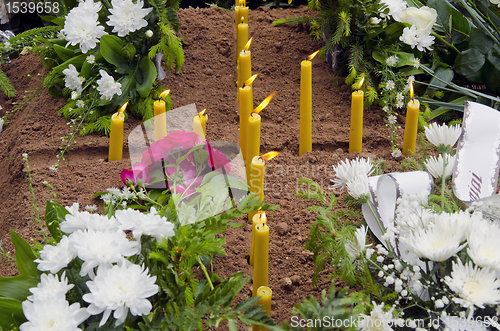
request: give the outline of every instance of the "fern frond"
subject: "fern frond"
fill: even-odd
[[[291,17],[280,19],[273,21],[273,26],[278,26],[286,24],[290,25],[301,24],[309,24],[313,21],[314,21],[318,18],[306,16],[301,16],[299,17]]]
[[[5,73],[0,69],[0,87],[7,96],[9,98],[11,98],[15,96],[15,89],[12,85],[9,79]]]

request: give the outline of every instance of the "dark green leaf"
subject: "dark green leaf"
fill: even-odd
[[[140,78],[141,82],[137,81],[136,86],[137,91],[141,97],[146,97],[150,92],[152,88],[152,85],[155,80],[157,76],[157,72],[156,67],[152,61],[146,56],[141,59],[139,63],[139,68],[138,81]]]
[[[485,54],[492,48],[493,44],[493,40],[481,30],[473,27],[470,32],[469,47],[478,50],[480,53]]]
[[[465,17],[463,14],[456,10],[452,10],[451,15],[452,13],[452,28],[457,31],[465,35],[469,35],[470,27],[469,22]]]
[[[440,67],[435,71],[434,76],[437,76],[431,79],[430,84],[440,87],[445,87],[453,78],[454,74],[453,70],[452,70],[448,68]],[[438,88],[429,86],[426,91],[425,94],[432,95],[438,90]],[[441,80],[437,79],[440,78]]]
[[[470,79],[469,77],[475,75],[481,69],[485,62],[485,55],[478,50],[472,48],[461,52],[457,57],[454,65],[456,72]]]
[[[45,213],[45,221],[49,231],[52,237],[58,242],[62,239],[62,233],[59,227],[60,223],[64,221],[66,215],[70,213],[62,206],[56,202],[47,199]]]
[[[53,16],[47,15],[39,15],[40,18],[45,21],[51,22],[62,27],[63,25],[64,27],[65,19],[66,18]]]
[[[448,5],[446,1],[440,0],[428,0],[427,5],[427,6],[435,9],[437,13],[437,15],[436,24],[444,28],[448,33],[448,35],[451,31],[450,26],[450,22],[451,12],[452,8]]]
[[[500,73],[500,56],[498,52],[491,50],[486,55],[486,62],[482,70],[486,85],[487,85],[488,89],[492,90],[496,90],[500,88],[500,79],[499,81]]]
[[[22,308],[22,304],[21,301],[15,300],[10,298],[0,297],[0,328],[7,330],[11,330],[13,325],[19,325],[26,321]]]
[[[4,297],[22,301],[26,300],[26,298],[32,293],[28,290],[31,288],[36,287],[40,280],[38,277],[28,276],[22,276],[18,276],[10,277],[0,277],[0,297]]]
[[[11,240],[15,248],[15,256],[16,266],[18,270],[20,275],[29,276],[38,276],[41,272],[37,268],[37,264],[33,261],[37,258],[29,244],[22,238],[13,230],[11,228]]]
[[[81,54],[72,58],[53,68],[53,71],[60,73],[65,69],[67,69],[70,64],[73,64],[77,69],[77,70],[81,68],[81,67],[85,61],[87,55],[85,54]]]
[[[228,320],[228,327],[230,331],[238,331],[237,322],[237,321],[233,319],[229,319],[231,320]]]
[[[105,35],[101,37],[100,43],[100,47],[101,53],[105,60],[110,63],[125,70],[126,68],[130,69],[129,62],[127,54],[124,50],[125,46],[124,42],[118,37],[113,35]]]
[[[58,45],[56,44],[57,45],[53,45],[54,49],[59,57],[64,61],[66,61],[70,59],[74,56],[74,50],[70,48],[66,48]]]

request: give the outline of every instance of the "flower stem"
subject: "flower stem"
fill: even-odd
[[[201,260],[200,256],[198,254],[197,258],[198,262],[200,265],[209,284],[212,291],[214,290],[214,287],[211,281],[207,271],[204,265]]]
[[[380,230],[381,230],[382,236],[386,232],[382,226],[376,214],[370,201],[367,201],[367,204],[372,214],[377,222],[378,225]],[[390,252],[392,252],[392,249],[390,244],[386,241],[385,241]]]
[[[453,49],[458,55],[460,52],[453,44],[446,41],[443,37],[438,34],[434,32],[432,32],[433,37],[434,36],[443,43],[449,48]]]

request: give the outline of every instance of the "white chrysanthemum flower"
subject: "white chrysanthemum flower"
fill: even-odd
[[[62,71],[65,76],[64,78],[65,84],[65,86],[72,90],[76,91],[77,93],[81,93],[82,89],[82,84],[84,80],[84,78],[80,76],[76,68],[73,64],[69,64],[68,68]]]
[[[69,234],[79,230],[87,230],[104,231],[108,230],[115,231],[119,229],[119,224],[116,218],[112,217],[108,219],[108,217],[103,215],[95,214],[90,213],[86,211],[81,212],[75,212],[72,214],[67,214],[64,221],[60,223],[60,228],[62,232]]]
[[[107,23],[109,26],[113,26],[112,32],[117,32],[118,36],[123,37],[127,35],[131,32],[133,32],[147,26],[148,22],[143,18],[151,12],[152,8],[143,8],[143,0],[138,0],[137,3],[133,3],[132,0],[112,0],[112,6],[109,10],[111,14]]]
[[[25,301],[22,303],[23,313],[28,321],[22,324],[19,328],[20,331],[63,330],[81,330],[77,327],[90,316],[90,315],[85,308],[80,308],[80,303],[74,303],[71,305],[63,298],[57,297],[59,298],[47,299],[48,300],[35,299],[34,302],[29,301]]]
[[[142,235],[148,235],[154,237],[158,241],[175,235],[174,230],[174,224],[170,222],[164,217],[159,216],[156,212],[155,208],[152,207],[149,214],[145,214],[133,209],[117,210],[115,216],[119,223],[122,230],[131,230],[135,239],[139,240]]]
[[[402,156],[402,153],[400,149],[395,149],[391,154],[394,158],[398,158]]]
[[[444,281],[452,291],[456,293],[458,297],[454,297],[452,300],[463,307],[467,308],[475,306],[484,309],[486,304],[495,305],[500,303],[500,280],[497,280],[494,271],[490,271],[488,268],[482,269],[476,266],[470,261],[464,266],[458,258],[458,264],[453,260],[451,276],[445,276]]]
[[[97,82],[98,86],[97,89],[101,95],[101,99],[111,100],[115,94],[120,95],[122,94],[121,88],[121,84],[119,82],[115,82],[114,78],[105,71],[101,69],[99,72],[101,77]]]
[[[386,83],[385,89],[386,88],[388,90],[393,90],[395,88],[395,84],[393,80],[388,80]]]
[[[367,232],[368,228],[365,228],[363,224],[362,226],[355,231],[355,235],[356,241],[354,242],[348,240],[346,247],[345,245],[346,250],[350,257],[352,261],[358,257],[362,255],[363,251],[367,248],[371,247],[371,245],[367,244],[366,245],[366,240]]]
[[[61,282],[57,275],[49,274],[41,274],[40,281],[36,287],[28,289],[33,295],[27,297],[27,299],[33,302],[37,299],[44,300],[53,299],[58,297],[65,300],[65,295],[70,289],[74,287],[73,283],[68,285],[68,281],[65,276],[65,271],[61,277]]]
[[[363,197],[369,197],[370,191],[369,193],[368,177],[362,174],[361,174],[349,180],[346,185],[347,186],[348,194],[352,196],[354,199],[358,200]]]
[[[405,10],[407,6],[407,5],[406,1],[402,0],[382,0],[381,3],[382,4],[386,5],[388,7],[389,11],[388,15],[392,16],[394,20],[398,21],[402,20],[401,19],[405,14]],[[385,17],[387,15],[383,13],[380,14],[381,17]]]
[[[68,212],[69,213],[73,215],[77,214],[78,212],[79,214],[79,203],[73,203],[72,206],[65,206],[65,208]]]
[[[489,268],[495,270],[500,271],[500,227],[499,225],[488,220],[476,221],[472,228],[467,239],[468,243],[467,253],[477,266],[484,268]]]
[[[391,308],[388,312],[383,312],[384,302],[379,305],[373,302],[374,307],[370,314],[371,315],[360,314],[358,320],[358,329],[362,331],[392,331],[391,325],[393,324],[393,320],[392,313],[395,308]]]
[[[387,117],[389,118],[387,119],[389,123],[394,124],[397,122],[397,117],[395,115],[391,115]]]
[[[92,277],[94,274],[93,269],[98,266],[106,266],[110,267],[113,263],[117,263],[122,261],[124,257],[135,255],[140,252],[140,243],[128,240],[124,232],[120,230],[112,231],[108,230],[104,231],[86,230],[88,231],[77,231],[71,234],[70,237],[74,251],[80,259],[84,261],[80,271],[80,275],[84,276],[88,274]]]
[[[457,220],[453,214],[441,213],[443,214],[436,215],[435,222],[424,228],[420,227],[415,229],[410,233],[406,233],[400,237],[400,241],[405,244],[410,251],[414,253],[420,258],[425,258],[437,262],[441,262],[446,260],[464,248],[466,244],[461,245],[463,234],[468,232],[469,226],[461,223]]]
[[[59,243],[55,246],[49,245],[45,245],[40,253],[40,259],[33,260],[38,264],[37,269],[44,271],[49,271],[53,274],[55,274],[60,270],[68,265],[77,255],[72,252],[71,247],[72,243],[67,236],[63,236]]]
[[[99,25],[98,18],[98,12],[101,7],[100,1],[96,2],[93,0],[86,0],[79,3],[78,7],[73,8],[66,17],[64,28],[61,30],[65,35],[66,40],[68,40],[68,44],[75,45],[79,44],[80,49],[83,53],[87,53],[91,49],[95,48],[101,36],[105,35],[104,27]]]
[[[441,154],[437,158],[434,156],[430,156],[424,163],[426,167],[428,172],[435,178],[439,178],[443,176],[447,177],[452,174],[454,165],[456,161],[456,155],[452,156],[450,154],[446,154],[444,159]],[[445,165],[446,162],[446,167]]]
[[[342,188],[346,186],[348,181],[353,179],[359,175],[369,176],[373,171],[373,166],[371,162],[370,158],[356,158],[356,160],[349,160],[347,159],[336,166],[332,166],[336,174],[336,179],[331,180],[334,184],[332,189],[338,188]]]
[[[152,307],[151,303],[147,298],[158,293],[158,286],[155,284],[156,276],[152,277],[148,275],[148,270],[138,265],[122,263],[121,267],[116,265],[111,268],[99,267],[95,279],[86,283],[91,293],[83,295],[83,300],[89,303],[88,312],[94,316],[103,312],[103,316],[99,326],[104,325],[108,319],[112,311],[114,311],[113,317],[117,320],[116,325],[122,324],[125,320],[130,309],[131,314],[135,316],[149,314]]]
[[[406,27],[403,30],[403,32],[399,39],[401,41],[408,45],[413,49],[419,44],[418,32],[416,26],[411,26],[410,28]]]
[[[394,66],[392,67],[396,66],[396,65],[398,61],[398,56],[394,55],[391,56],[386,59],[386,64],[389,66]]]
[[[434,146],[438,147],[441,145],[452,147],[454,146],[460,136],[462,131],[460,125],[448,126],[444,124],[440,126],[434,122],[425,128],[425,133],[427,138]]]
[[[90,64],[94,64],[95,62],[95,57],[94,55],[90,55],[86,57],[86,61]]]
[[[433,49],[429,46],[432,46],[434,43],[435,37],[430,34],[424,33],[419,33],[418,36],[418,40],[417,49],[420,51],[425,52],[425,50],[433,51],[431,50]]]

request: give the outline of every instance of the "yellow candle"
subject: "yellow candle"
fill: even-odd
[[[236,26],[240,23],[241,15],[239,15],[239,10],[241,6],[239,4],[238,0],[235,1],[238,3],[236,3],[234,8],[235,12],[235,22]]]
[[[247,162],[246,163],[246,168],[247,182],[249,185],[250,175],[250,170],[251,160],[256,156],[260,156],[260,144],[261,122],[261,116],[253,111],[249,117],[247,123],[247,141],[246,154],[247,152],[246,158]]]
[[[262,309],[260,309],[266,312],[266,314],[264,315],[270,316],[271,309],[272,295],[272,291],[269,287],[265,286],[262,286],[257,289],[257,296],[262,297],[257,301],[256,305],[262,305]],[[253,325],[252,330],[253,331],[264,331],[269,330],[266,328],[261,326]]]
[[[267,217],[265,212],[263,211],[259,211],[254,214],[252,218],[252,230],[251,245],[249,263],[252,268],[254,264],[255,244],[255,239],[256,233],[255,226],[259,224],[267,224]]]
[[[364,95],[363,91],[359,90],[364,82],[364,78],[362,78],[358,86],[358,90],[352,93],[351,113],[350,128],[349,153],[356,152],[362,153],[362,151],[363,111],[363,101]]]
[[[254,255],[253,280],[252,297],[257,296],[257,289],[262,286],[268,286],[268,268],[269,246],[269,227],[265,224],[262,223],[255,226],[255,238],[254,242],[255,246]]]
[[[206,109],[205,109],[201,112],[197,114],[199,115],[194,116],[193,121],[193,131],[198,134],[201,140],[206,140],[206,123],[208,119],[207,113],[206,115],[205,113]]]
[[[124,111],[128,103],[127,101],[120,109],[119,112],[113,114],[111,118],[110,138],[109,142],[108,161],[113,161],[122,160],[123,146],[123,125],[125,116]]]
[[[245,45],[248,41],[248,24],[244,23],[241,23],[237,25],[237,42],[236,57],[236,61],[238,64],[239,55],[240,53],[243,49]]]
[[[259,197],[259,201],[264,201],[264,183],[265,161],[259,156],[254,156],[250,162],[249,160],[250,166],[248,184],[250,187],[250,193],[255,193],[255,197]],[[256,213],[255,211],[248,212],[248,220],[251,221]]]
[[[247,127],[248,125],[248,119],[253,109],[253,93],[251,84],[257,75],[254,75],[244,83],[245,86],[238,89],[239,114],[239,118],[240,132],[239,130],[240,138],[240,147],[242,154],[243,159],[246,160],[247,147],[248,131]]]
[[[169,94],[170,90],[165,90],[160,94],[159,99],[154,102],[154,132],[155,142],[161,139],[167,135],[166,105],[164,100],[160,100],[165,97]]]
[[[312,151],[312,63],[311,61],[319,51],[317,51],[308,57],[309,59],[301,62],[300,98],[300,117],[299,140],[299,156],[301,156],[308,151]]]
[[[245,6],[241,6],[239,9],[238,16],[240,19],[241,20],[237,23],[243,23],[248,24],[248,21],[249,7]]]
[[[412,100],[407,104],[407,109],[405,127],[403,145],[402,153],[407,156],[412,155],[415,153],[417,133],[418,128],[419,106],[419,100]]]
[[[238,58],[237,71],[237,87],[239,88],[244,85],[252,85],[244,83],[251,77],[251,53],[249,49],[252,39],[250,38],[240,53]]]

